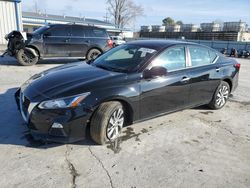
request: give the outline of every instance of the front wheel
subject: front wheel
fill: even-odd
[[[40,57],[36,56],[29,51],[30,50],[25,49],[21,49],[16,53],[16,57],[17,59],[19,64],[25,66],[30,66],[36,64],[38,62],[39,58]]]
[[[216,90],[212,100],[209,104],[209,107],[213,109],[221,109],[226,103],[229,97],[230,91],[230,87],[228,83],[224,81],[223,80],[219,86],[218,86],[217,90]]]
[[[106,102],[100,105],[96,112],[94,114],[91,121],[90,128],[90,133],[92,138],[96,143],[100,144],[104,144],[108,141],[112,141],[118,138],[124,125],[125,121],[125,116],[124,109],[121,103],[116,101],[112,101],[110,102]]]

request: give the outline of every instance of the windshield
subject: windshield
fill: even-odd
[[[112,49],[99,57],[91,64],[94,66],[99,67],[108,70],[118,72],[130,72],[139,67],[142,62],[144,62],[153,56],[156,52],[156,50],[154,49],[144,47],[130,44],[125,44]]]
[[[41,27],[40,27],[33,32],[33,34],[40,34],[47,30],[47,29],[51,27],[49,26],[43,26]]]

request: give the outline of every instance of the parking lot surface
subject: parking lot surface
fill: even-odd
[[[16,107],[13,95],[17,88],[32,75],[42,71],[66,63],[59,61],[44,61],[35,66],[27,67],[18,66],[13,58],[6,57],[0,60],[0,170],[0,187],[100,187],[138,187],[250,187],[250,82],[249,78],[250,68],[250,60],[237,59],[241,64],[239,86],[235,93],[231,96],[230,100],[223,109],[215,111],[202,107],[185,110],[143,122],[124,128],[122,137],[114,143],[110,143],[104,146],[97,145],[89,138],[79,143],[62,145],[63,144],[46,143],[32,139]]]

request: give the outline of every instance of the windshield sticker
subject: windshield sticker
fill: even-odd
[[[150,54],[155,52],[156,50],[148,48],[141,48],[137,51],[141,51],[142,52],[141,57],[144,57],[148,54],[146,53],[150,53]]]

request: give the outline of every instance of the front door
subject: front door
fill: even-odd
[[[44,44],[44,48],[45,56],[48,57],[68,57],[69,55],[71,28],[71,26],[69,25],[56,25],[47,30],[43,37]]]
[[[164,66],[167,70],[167,75],[162,77],[158,77],[149,79],[142,79],[140,83],[141,90],[140,105],[140,118],[143,119],[158,115],[162,113],[170,112],[178,110],[184,108],[188,105],[189,101],[190,84],[189,83],[189,75],[186,71],[186,51],[184,46],[175,46],[168,49],[163,52],[157,57],[153,60],[147,69],[150,69],[155,66]]]

